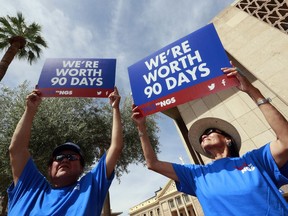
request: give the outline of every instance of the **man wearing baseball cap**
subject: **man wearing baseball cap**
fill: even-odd
[[[109,149],[101,158],[94,168],[82,176],[85,164],[85,158],[80,147],[76,143],[68,142],[60,145],[53,150],[48,165],[49,182],[38,170],[33,161],[29,151],[29,143],[33,119],[41,102],[41,94],[37,89],[27,96],[26,107],[24,113],[17,126],[13,135],[9,149],[13,179],[13,183],[8,189],[9,202],[8,207],[8,215],[60,215],[93,215],[97,216],[101,215],[102,208],[106,195],[114,177],[114,169],[123,148],[123,137],[122,132],[121,117],[119,107],[120,97],[116,87],[109,97],[113,112],[113,121],[111,143]]]

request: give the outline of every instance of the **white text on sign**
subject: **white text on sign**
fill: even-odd
[[[192,51],[187,40],[178,45],[173,47],[164,52],[161,53],[148,61],[145,61],[145,64],[150,73],[143,75],[143,79],[144,79],[147,85],[144,90],[144,94],[149,98],[153,95],[158,95],[162,93],[163,88],[167,88],[164,90],[171,90],[184,84],[189,83],[196,80],[200,77],[206,77],[210,74],[210,70],[207,66],[207,63],[203,62],[199,50]],[[162,86],[158,79],[165,79],[165,87]],[[168,62],[167,58],[170,54],[175,60]],[[176,72],[178,74],[175,76]]]

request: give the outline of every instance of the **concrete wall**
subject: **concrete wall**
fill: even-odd
[[[225,49],[228,52],[231,59],[245,74],[253,84],[259,88],[265,97],[271,97],[273,106],[274,104],[288,119],[288,90],[287,86],[288,80],[288,36],[279,30],[239,9],[233,6],[227,8],[212,20],[214,24]],[[193,122],[200,118],[213,116],[221,118],[230,122],[239,130],[242,140],[241,155],[247,151],[261,146],[275,138],[274,134],[265,120],[261,112],[251,99],[247,95],[236,88],[232,88],[179,106],[177,107],[188,130]],[[208,158],[203,158],[206,163]]]

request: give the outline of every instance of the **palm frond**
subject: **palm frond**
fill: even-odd
[[[44,38],[39,35],[35,38],[34,42],[37,44],[42,46],[46,48],[48,47],[47,43],[44,39]]]
[[[13,17],[9,16],[8,17],[12,25],[10,26],[13,26],[15,30],[15,34],[20,35],[18,36],[23,36],[23,29],[25,29],[26,25],[25,20],[22,14],[23,13],[18,12],[17,15],[17,17]]]
[[[27,57],[27,52],[26,48],[23,48],[18,52],[17,57],[20,59],[26,59]]]
[[[0,41],[0,48],[1,50],[6,49],[7,49],[7,42],[3,41]]]
[[[18,40],[11,40],[11,38],[18,37],[25,39],[26,43],[23,47],[18,47],[20,48],[16,56],[20,59],[26,59],[31,64],[36,61],[37,58],[39,58],[43,47],[46,48],[48,47],[47,43],[41,35],[42,28],[38,23],[34,22],[29,25],[26,24],[25,19],[21,12],[17,12],[17,16],[11,16],[7,15],[6,17],[0,17],[0,49],[2,50],[9,47],[13,42]]]
[[[5,31],[8,35],[12,36],[16,35],[14,33],[13,27],[9,24],[11,23],[7,20],[8,19],[4,17],[0,17],[0,23],[2,27],[4,33]]]
[[[23,33],[23,35],[24,35],[28,38],[39,35],[39,34],[41,31],[41,26],[35,23],[30,24],[32,25],[26,26],[26,27]]]
[[[37,59],[34,52],[30,50],[28,52],[28,61],[30,64],[30,65],[37,60]]]

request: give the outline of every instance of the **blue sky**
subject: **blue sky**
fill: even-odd
[[[42,67],[46,58],[117,58],[116,75],[116,83],[123,98],[131,93],[127,67],[169,44],[185,36],[209,23],[213,17],[235,0],[203,0],[199,1],[193,0],[75,0],[41,0],[0,0],[0,16],[15,16],[17,11],[22,11],[27,23],[36,22],[42,26],[43,37],[47,40],[49,48],[44,50],[40,60],[31,66],[26,62],[15,59],[10,66],[6,75],[0,84],[14,87],[26,80],[30,81],[32,85],[36,84],[39,78]],[[168,179],[158,174],[148,170],[142,165],[131,165],[129,174],[123,176],[120,184],[114,180],[110,190],[111,209],[115,212],[123,212],[123,216],[128,215],[128,209],[153,196],[155,191],[166,184]],[[172,120],[161,114],[158,122],[161,130],[159,134],[161,147],[161,153],[158,157],[162,160],[181,163],[179,156],[183,157],[185,164],[190,162]],[[1,58],[5,52],[0,52]]]

